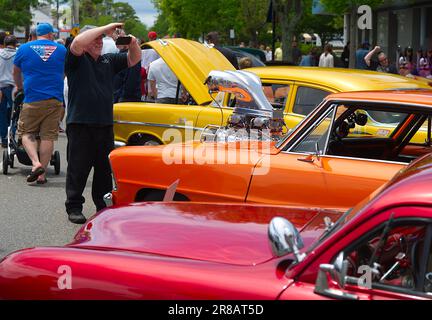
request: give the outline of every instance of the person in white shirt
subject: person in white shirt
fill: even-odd
[[[150,96],[153,96],[157,103],[175,104],[177,103],[176,99],[178,82],[177,78],[162,58],[160,58],[150,63],[148,78],[150,82]]]
[[[266,61],[272,61],[272,51],[270,47],[268,45],[265,50]]]
[[[118,36],[115,31],[113,34],[108,34],[102,39],[103,43],[103,45],[101,55],[103,55],[109,53],[119,53],[119,50],[116,45],[115,40],[116,40]]]
[[[326,44],[324,48],[324,52],[321,55],[319,61],[319,67],[328,67],[333,68],[334,66],[334,58],[332,54],[332,48],[331,44]]]

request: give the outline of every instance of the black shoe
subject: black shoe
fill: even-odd
[[[2,148],[5,148],[5,150],[8,146],[7,142],[2,142],[1,144]]]
[[[68,218],[72,223],[79,224],[83,224],[87,221],[86,218],[81,212],[77,211],[75,212],[68,213]]]

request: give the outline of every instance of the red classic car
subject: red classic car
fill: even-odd
[[[100,212],[87,222],[77,234],[73,242],[63,247],[44,247],[25,249],[11,254],[0,261],[0,299],[329,299],[424,299],[432,297],[432,199],[430,191],[432,176],[432,155],[426,155],[409,165],[384,186],[355,207],[343,213],[336,211],[264,205],[190,203],[186,202],[135,203],[125,207],[111,207]]]

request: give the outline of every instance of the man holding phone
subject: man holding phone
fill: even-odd
[[[112,189],[111,171],[108,156],[114,146],[113,121],[113,77],[119,72],[140,62],[141,56],[141,50],[135,37],[130,36],[129,49],[127,53],[108,54],[102,55],[103,34],[112,34],[119,28],[123,27],[123,23],[112,23],[107,25],[91,29],[79,34],[73,41],[67,52],[65,66],[65,73],[68,79],[68,108],[66,133],[68,138],[67,153],[68,164],[66,179],[66,210],[71,222],[81,224],[86,222],[86,218],[82,213],[84,199],[82,195],[91,169],[94,169],[92,188],[92,196],[97,212],[105,207],[103,196]]]

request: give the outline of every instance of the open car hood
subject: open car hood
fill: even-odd
[[[100,212],[84,226],[77,234],[74,241],[69,246],[102,250],[109,250],[130,251],[189,259],[237,265],[255,265],[274,259],[270,246],[267,234],[268,224],[273,217],[278,216],[284,217],[291,221],[301,232],[306,249],[323,232],[324,226],[322,222],[325,215],[330,216],[335,222],[337,212],[314,209],[310,210],[277,206],[233,204],[210,204],[179,202],[172,203],[137,203],[122,207],[109,208]]]
[[[151,47],[157,52],[168,65],[183,85],[188,91],[199,105],[208,103],[212,100],[207,87],[204,82],[211,70],[236,70],[231,64],[217,49],[200,43],[195,41],[178,38],[174,39],[162,39],[146,43],[144,47]]]

